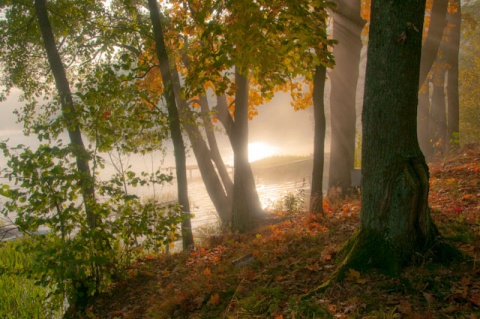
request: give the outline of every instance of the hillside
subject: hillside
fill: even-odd
[[[271,212],[266,225],[249,234],[242,235],[234,234],[211,235],[210,242],[190,253],[157,256],[147,255],[139,259],[134,268],[126,270],[124,279],[111,285],[110,290],[92,302],[83,318],[317,318],[480,318],[480,279],[477,259],[480,248],[480,151],[467,150],[463,153],[430,165],[431,179],[430,203],[433,217],[443,235],[471,257],[466,262],[447,265],[429,264],[429,256],[421,256],[417,265],[409,267],[398,278],[391,278],[374,272],[361,274],[352,269],[344,282],[331,284],[323,293],[315,293],[308,298],[304,297],[327,280],[336,267],[337,255],[344,242],[353,234],[359,223],[360,202],[358,197],[332,203],[325,203],[326,216],[322,219],[316,219],[303,212]]]

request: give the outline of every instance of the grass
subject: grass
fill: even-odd
[[[35,285],[35,280],[28,278],[28,270],[32,263],[35,256],[25,253],[22,249],[26,239],[19,239],[11,241],[0,242],[0,318],[5,319],[33,318],[37,319],[60,318],[60,311],[53,308],[49,301],[47,288]]]

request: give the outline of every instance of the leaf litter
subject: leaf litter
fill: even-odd
[[[431,264],[426,256],[424,263],[406,268],[399,277],[388,277],[373,271],[365,274],[350,268],[344,281],[331,284],[323,293],[317,293],[306,301],[301,297],[323,284],[336,269],[338,251],[359,225],[360,196],[349,197],[344,200],[325,201],[325,217],[321,218],[304,213],[270,212],[266,225],[249,234],[227,233],[215,236],[214,245],[206,245],[191,252],[168,255],[147,255],[139,259],[133,267],[125,271],[125,277],[112,284],[108,292],[97,296],[91,303],[84,318],[126,319],[131,318],[366,318],[480,318],[480,267],[479,263],[480,237],[480,151],[470,149],[449,159],[430,164],[430,202],[432,217],[443,235],[471,257],[470,262],[443,265]]]

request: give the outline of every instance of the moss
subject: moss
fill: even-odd
[[[349,269],[354,269],[361,272],[364,272],[370,269],[377,269],[382,273],[392,276],[395,276],[399,274],[403,265],[398,251],[395,251],[395,248],[381,236],[377,233],[362,228],[350,241],[345,247],[345,249],[349,248],[349,251],[337,270],[336,275],[336,280],[343,280]]]

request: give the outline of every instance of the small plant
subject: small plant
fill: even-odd
[[[16,239],[18,240],[4,242],[0,243],[0,318],[40,318],[60,318],[60,309],[62,305],[63,301],[48,295],[52,288],[36,285],[34,278],[28,278],[27,274],[35,259],[35,255],[24,251],[24,247],[29,239]]]
[[[290,213],[295,213],[300,211],[304,209],[305,201],[305,189],[306,181],[304,178],[301,185],[295,192],[295,193],[290,192],[283,196],[282,201],[282,209]]]
[[[162,183],[172,178],[159,172],[137,174],[128,169],[116,174],[108,181],[95,183],[96,194],[102,199],[93,205],[94,215],[99,217],[96,227],[91,227],[81,199],[80,173],[76,170],[70,148],[58,142],[54,147],[49,144],[42,144],[35,151],[21,145],[11,149],[4,143],[0,143],[0,148],[8,159],[7,168],[3,170],[5,177],[12,181],[12,185],[0,185],[0,195],[7,199],[2,214],[14,213],[16,217],[14,222],[19,231],[31,239],[24,247],[24,251],[36,257],[29,270],[30,276],[35,279],[36,283],[50,289],[51,295],[62,300],[66,299],[80,310],[84,308],[89,297],[105,289],[124,266],[134,261],[140,253],[151,250],[155,251],[177,239],[177,225],[186,217],[177,204],[163,205],[154,201],[143,202],[138,196],[129,194],[127,188]],[[49,233],[41,236],[32,235],[40,229],[48,229]],[[90,154],[100,166],[103,160]]]

